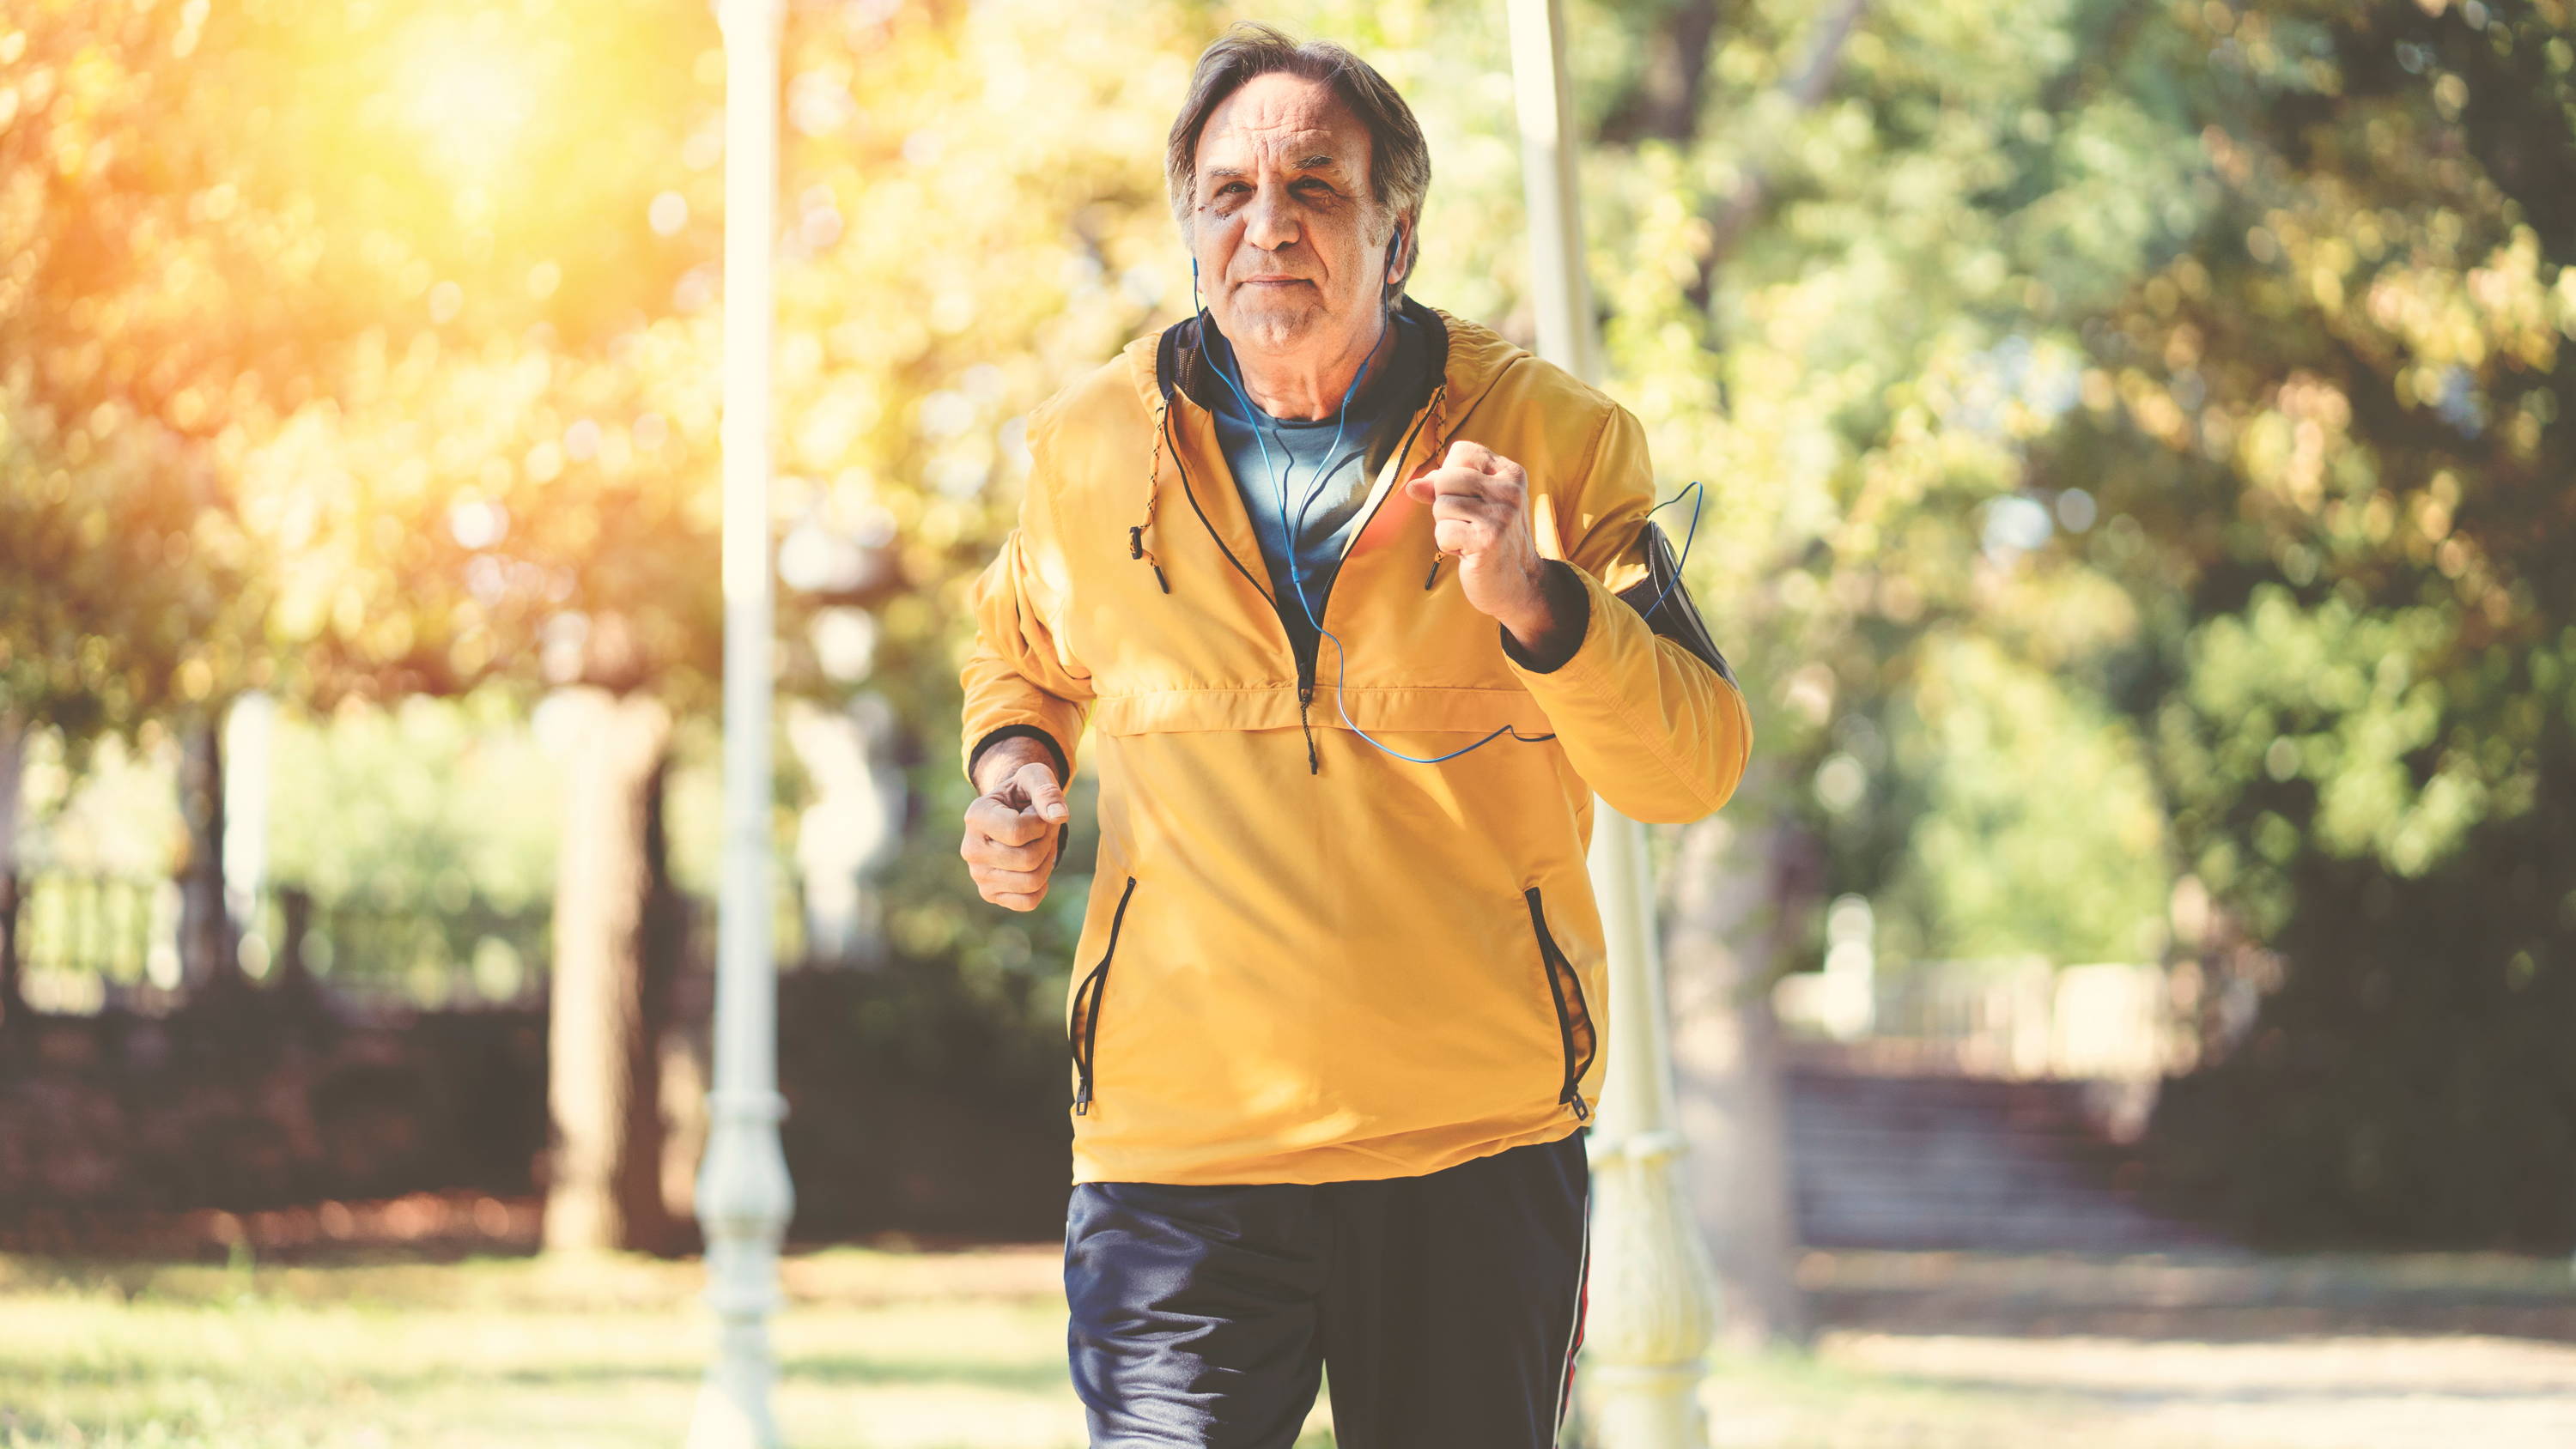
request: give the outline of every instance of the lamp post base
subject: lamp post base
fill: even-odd
[[[780,1441],[769,1406],[776,1370],[767,1324],[778,1305],[777,1270],[780,1243],[794,1203],[777,1127],[786,1105],[777,1092],[717,1092],[709,1094],[713,1122],[696,1201],[700,1220],[705,1226],[708,1284],[703,1298],[718,1319],[717,1351],[705,1376],[687,1440],[688,1449],[776,1449]]]

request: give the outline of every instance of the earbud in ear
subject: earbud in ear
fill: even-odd
[[[1400,277],[1405,234],[1404,227],[1399,223],[1394,229],[1388,249],[1388,279],[1391,284]]]

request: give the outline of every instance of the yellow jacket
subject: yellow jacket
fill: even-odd
[[[1752,733],[1742,697],[1670,573],[1671,550],[1647,518],[1654,484],[1639,422],[1603,395],[1480,326],[1406,303],[1432,341],[1438,382],[1387,456],[1320,614],[1349,652],[1322,643],[1320,678],[1305,677],[1270,598],[1255,535],[1201,400],[1213,394],[1193,320],[1139,341],[1032,413],[1028,437],[1034,461],[1018,524],[975,587],[977,642],[962,671],[965,760],[998,732],[1039,734],[1071,767],[1086,720],[1097,741],[1099,851],[1067,1011],[1074,1061],[1074,1180],[1195,1184],[1340,1181],[1418,1174],[1576,1130],[1596,1099],[1607,995],[1601,929],[1585,867],[1594,793],[1641,821],[1688,822],[1719,809],[1740,779]],[[1458,439],[1475,440],[1525,467],[1538,548],[1589,612],[1573,655],[1546,672],[1507,655],[1500,626],[1468,605],[1433,541],[1431,512],[1401,490]],[[1508,725],[1513,732],[1438,765],[1398,760],[1345,727],[1345,717],[1394,750],[1429,758]]]

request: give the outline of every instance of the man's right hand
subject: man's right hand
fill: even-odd
[[[984,900],[1018,911],[1031,911],[1043,900],[1055,861],[1058,833],[1071,814],[1046,747],[1034,740],[1015,736],[993,745],[978,762],[977,776],[985,791],[966,808],[961,853]]]

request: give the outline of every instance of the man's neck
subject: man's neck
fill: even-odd
[[[1229,337],[1241,384],[1255,406],[1272,417],[1284,420],[1319,420],[1336,416],[1353,390],[1365,360],[1371,382],[1384,376],[1396,344],[1396,332],[1387,313],[1379,312],[1366,333],[1349,335],[1328,353],[1303,348],[1293,353],[1269,352]]]

